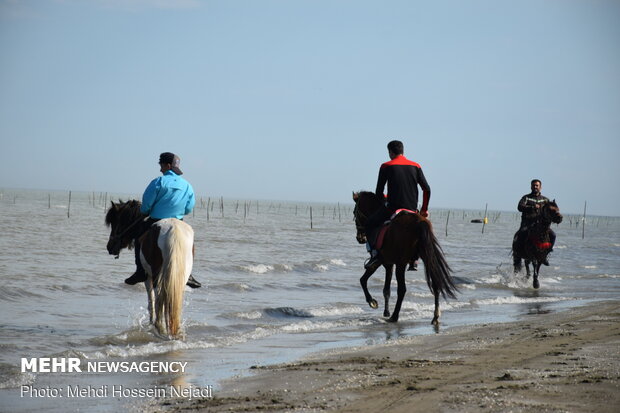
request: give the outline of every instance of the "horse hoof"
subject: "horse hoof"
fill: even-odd
[[[434,319],[433,317],[431,324],[436,326],[439,325],[439,320],[436,316]]]
[[[538,278],[534,279],[533,283],[533,287],[534,289],[538,289],[540,287],[538,279],[536,279]]]
[[[383,316],[387,318],[388,317],[390,317],[390,312],[386,310],[385,312],[384,310]]]
[[[371,308],[376,309],[378,308],[378,303],[375,299],[371,299],[368,303]]]
[[[390,317],[387,321],[391,323],[395,323],[398,322],[398,317],[397,317],[391,316],[393,317]]]

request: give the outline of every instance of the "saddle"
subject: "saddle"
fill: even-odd
[[[417,212],[412,210],[404,209],[397,209],[392,215],[389,220],[385,221],[379,231],[378,236],[377,234],[376,249],[379,250],[382,246],[385,235],[391,223],[398,215],[403,214],[416,214]]]

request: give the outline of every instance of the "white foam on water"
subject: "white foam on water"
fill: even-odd
[[[354,305],[345,305],[341,306],[328,306],[315,309],[312,309],[308,311],[311,315],[318,317],[329,316],[339,316],[344,315],[361,314],[365,312],[361,307]]]
[[[325,272],[329,270],[329,266],[326,264],[314,264],[313,269],[316,271],[321,272]]]
[[[471,300],[472,304],[479,305],[491,305],[514,304],[527,303],[558,302],[568,300],[572,300],[575,298],[567,297],[564,298],[560,297],[526,297],[509,296],[505,297],[498,297],[487,299],[477,299]]]
[[[260,311],[249,311],[247,312],[243,312],[235,313],[231,314],[231,316],[242,319],[254,320],[259,319],[263,317],[263,313]]]
[[[260,274],[264,274],[270,272],[274,270],[274,266],[270,265],[261,264],[257,264],[255,265],[250,265],[242,266],[241,268],[246,271],[252,273]]]

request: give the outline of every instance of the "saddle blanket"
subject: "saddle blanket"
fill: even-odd
[[[377,237],[376,248],[378,251],[382,246],[382,244],[389,225],[393,219],[402,213],[412,214],[416,214],[418,212],[413,210],[403,209],[398,209],[392,215],[389,220],[385,221],[384,224],[381,228]]]

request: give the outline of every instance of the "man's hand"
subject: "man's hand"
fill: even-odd
[[[422,217],[428,218],[429,214],[427,210],[422,210],[421,209],[420,214]]]

